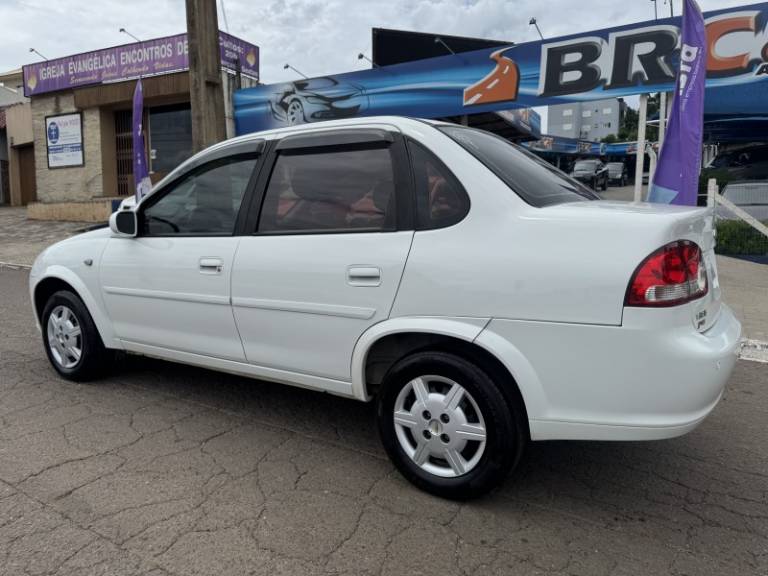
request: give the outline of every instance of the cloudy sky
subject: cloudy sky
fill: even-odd
[[[246,0],[219,0],[219,26],[226,29],[220,5],[225,9],[230,33],[261,46],[262,80],[267,83],[293,78],[295,74],[282,68],[287,61],[309,76],[341,72],[365,67],[366,62],[357,60],[357,53],[364,52],[370,57],[372,26],[507,40],[519,43],[536,39],[536,32],[527,22],[535,15],[545,36],[549,37],[653,19],[652,0]],[[118,31],[122,26],[143,40],[185,31],[184,0],[0,0],[0,71],[9,70],[38,59],[28,51],[32,46],[49,59],[125,43],[131,40]],[[698,0],[703,10],[740,6],[748,2],[736,0]],[[680,12],[682,0],[658,0],[659,14],[669,14],[669,1],[673,1],[676,15]]]

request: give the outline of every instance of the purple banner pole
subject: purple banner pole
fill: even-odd
[[[707,45],[704,18],[695,0],[684,0],[680,57],[674,96],[664,142],[648,198],[649,202],[669,203],[683,205],[696,205],[702,150],[704,101],[707,54]]]
[[[145,152],[144,139],[142,130],[143,124],[143,89],[140,77],[137,81],[133,99],[132,127],[133,139],[133,171],[135,186],[135,194],[137,203],[146,195],[150,192],[151,186]]]

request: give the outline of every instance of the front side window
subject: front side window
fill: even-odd
[[[263,202],[258,230],[266,233],[353,232],[391,230],[395,229],[395,192],[393,164],[390,149],[386,146],[377,144],[358,148],[282,151],[276,160]]]
[[[599,200],[599,195],[532,153],[502,138],[481,130],[460,126],[441,125],[438,129],[450,137],[480,161],[525,201],[534,206],[541,207],[568,202],[591,200]]]
[[[256,156],[248,155],[221,159],[202,166],[186,175],[168,192],[155,201],[148,199],[149,206],[143,210],[143,229],[145,235],[153,236],[182,235],[229,235],[233,234],[237,216],[243,196],[257,161]]]

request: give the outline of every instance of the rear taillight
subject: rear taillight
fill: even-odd
[[[661,307],[678,305],[700,297],[706,294],[708,289],[706,270],[699,245],[686,240],[680,240],[664,246],[647,257],[636,270],[630,282],[625,299],[625,306],[640,306]]]

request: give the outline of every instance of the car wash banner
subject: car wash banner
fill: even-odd
[[[94,51],[23,66],[24,95],[28,97],[50,92],[103,83],[123,81],[140,77],[183,71],[189,69],[187,34],[171,36]],[[259,75],[259,47],[220,31],[219,36],[221,67],[258,79]]]
[[[577,34],[553,39],[455,54],[355,72],[250,88],[236,92],[234,99],[237,132],[241,134],[286,125],[348,117],[393,114],[433,118],[625,96],[641,93],[673,90],[680,56],[680,18],[676,17]],[[737,114],[768,115],[765,103],[768,99],[768,2],[704,13],[708,51],[706,104],[705,113],[722,115]]]

